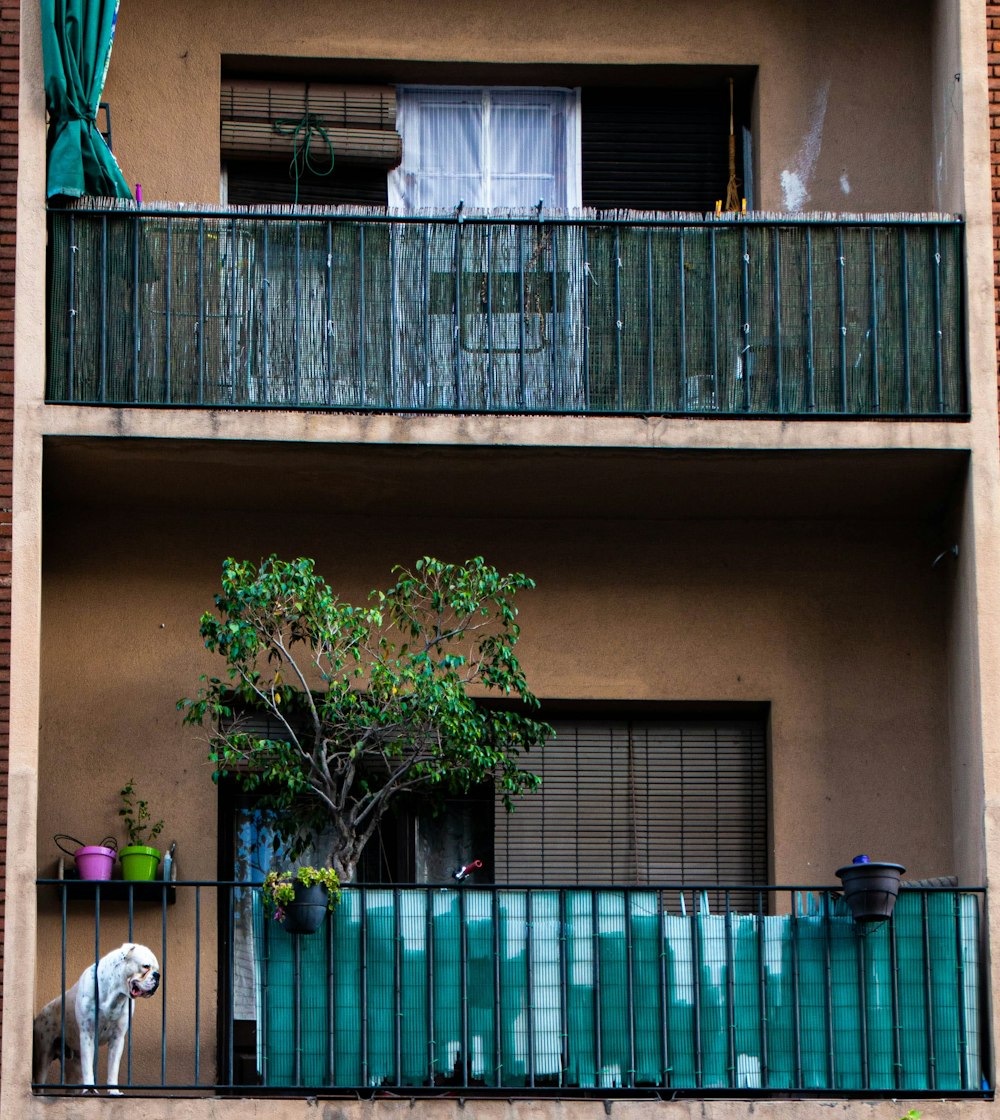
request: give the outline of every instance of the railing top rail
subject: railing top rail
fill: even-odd
[[[440,213],[405,213],[315,208],[185,207],[141,207],[133,205],[120,207],[100,206],[48,207],[48,213],[69,216],[170,219],[202,219],[287,222],[319,221],[334,222],[359,222],[379,224],[570,226],[646,227],[720,229],[748,226],[871,227],[962,226],[964,222],[962,215],[935,213],[897,213],[859,214],[762,212],[743,215],[688,214],[546,213],[513,213],[509,214],[456,211]]]
[[[794,891],[843,892],[843,885],[791,884],[763,885],[702,883],[620,884],[458,883],[453,881],[433,883],[350,883],[341,885],[343,889],[392,890],[430,890],[453,889],[457,890],[606,891],[632,891],[636,892],[665,891],[755,892],[768,893]],[[144,888],[158,885],[165,888],[182,887],[260,887],[262,883],[237,880],[185,879],[167,882],[160,880],[134,882]],[[923,886],[904,883],[900,884],[900,891],[916,891],[932,893],[988,893],[985,886]],[[77,886],[85,882],[90,886],[114,885],[119,888],[127,880],[89,880],[46,878],[38,877],[35,885]]]

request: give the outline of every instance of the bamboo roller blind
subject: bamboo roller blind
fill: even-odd
[[[332,145],[336,161],[390,168],[397,166],[402,157],[402,140],[396,129],[396,97],[394,87],[248,80],[224,80],[221,89],[221,154],[224,159],[291,159],[297,145],[296,126],[309,120],[324,130]]]

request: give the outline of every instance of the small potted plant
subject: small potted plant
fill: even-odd
[[[333,868],[318,868],[304,866],[295,870],[273,871],[266,876],[262,888],[265,903],[275,920],[282,922],[286,932],[293,934],[306,934],[315,932],[322,924],[328,910],[332,910],[340,898],[339,878]]]
[[[123,818],[128,836],[128,844],[119,851],[123,879],[134,881],[154,881],[161,856],[160,850],[150,845],[159,835],[165,825],[162,819],[152,823],[147,800],[137,799],[133,777],[120,792],[123,804],[118,815]]]

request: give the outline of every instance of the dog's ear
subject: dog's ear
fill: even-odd
[[[122,960],[126,959],[129,955],[136,947],[135,943],[123,943],[120,950]]]

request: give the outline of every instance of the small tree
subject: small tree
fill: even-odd
[[[308,558],[284,561],[273,556],[259,564],[227,558],[222,569],[222,593],[215,597],[217,612],[204,614],[199,628],[207,648],[226,659],[226,677],[203,677],[197,698],[178,701],[188,723],[210,724],[210,754],[215,776],[231,774],[246,791],[258,791],[262,806],[277,810],[278,828],[299,852],[326,826],[333,825],[330,864],[343,882],[352,881],[360,854],[394,801],[407,791],[421,790],[432,795],[465,790],[492,778],[509,811],[513,797],[540,784],[538,777],[519,768],[519,754],[541,744],[553,729],[519,711],[483,705],[472,693],[495,693],[538,708],[513,650],[519,636],[514,597],[535,584],[521,573],[503,575],[478,557],[459,565],[424,557],[410,569],[394,567],[395,584],[387,590],[372,592],[364,608],[339,600]],[[240,719],[241,709],[270,715],[281,733],[263,738]]]

